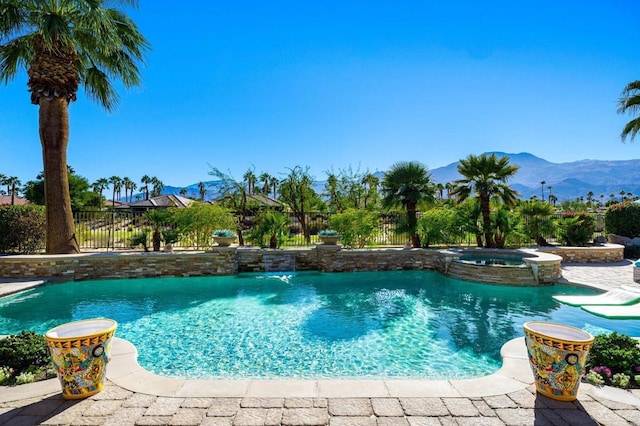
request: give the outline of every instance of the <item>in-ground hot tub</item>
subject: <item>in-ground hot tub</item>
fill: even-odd
[[[554,283],[561,275],[560,265],[562,257],[532,250],[490,249],[476,248],[475,249],[449,250],[443,252],[443,266],[441,272],[448,276],[464,280],[495,284],[516,285],[549,285]]]

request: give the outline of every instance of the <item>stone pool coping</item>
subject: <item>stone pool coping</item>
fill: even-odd
[[[137,350],[133,344],[126,340],[117,337],[113,339],[111,358],[107,368],[107,380],[122,388],[133,392],[164,397],[191,397],[198,398],[221,397],[284,397],[312,398],[317,397],[331,398],[350,397],[464,397],[471,398],[500,395],[524,389],[534,382],[527,355],[523,336],[507,342],[502,348],[503,365],[497,372],[490,375],[476,378],[453,380],[407,380],[403,379],[365,380],[340,379],[336,380],[305,380],[285,379],[263,380],[200,380],[171,378],[156,375],[142,368],[137,361]],[[61,393],[58,379],[54,379],[13,387],[0,387],[0,403]]]
[[[406,380],[402,379],[364,380],[341,379],[337,380],[302,380],[290,379],[258,380],[225,379],[217,380],[199,380],[170,378],[156,375],[142,368],[137,362],[137,351],[134,345],[123,339],[115,338],[112,350],[112,360],[108,367],[107,378],[116,385],[133,392],[146,393],[167,397],[351,397],[477,397],[499,395],[524,389],[534,382],[528,359],[523,336],[507,342],[502,348],[503,365],[497,372],[487,376],[477,378],[456,380]]]

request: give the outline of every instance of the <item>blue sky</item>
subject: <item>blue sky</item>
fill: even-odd
[[[616,114],[616,102],[626,83],[640,78],[640,4],[637,0],[595,1],[380,1],[356,2],[332,1],[190,1],[179,6],[163,1],[141,0],[139,9],[129,11],[153,46],[142,69],[143,85],[131,91],[120,90],[121,101],[116,113],[109,114],[81,94],[70,108],[69,165],[91,181],[115,175],[138,181],[143,174],[159,177],[166,185],[183,186],[212,179],[209,165],[228,171],[239,180],[250,167],[279,177],[294,165],[308,166],[316,179],[325,179],[325,170],[355,169],[384,172],[396,161],[417,160],[433,169],[485,151],[528,152],[556,163],[585,159],[620,160],[640,158],[640,142],[622,144],[618,134],[630,117]],[[36,106],[30,105],[24,73],[7,86],[0,86],[0,173],[21,178],[23,183],[34,178],[42,168]]]

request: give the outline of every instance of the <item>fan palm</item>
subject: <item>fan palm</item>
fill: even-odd
[[[144,191],[145,195],[145,200],[149,200],[149,186],[152,182],[152,178],[145,174],[141,178],[141,184],[144,185],[139,188]]]
[[[509,164],[509,157],[503,157],[497,158],[495,154],[488,155],[484,153],[479,156],[470,155],[465,159],[460,160],[457,170],[464,178],[454,181],[455,187],[452,193],[457,196],[458,201],[463,201],[473,194],[479,199],[483,222],[484,243],[486,247],[495,247],[491,227],[491,211],[490,202],[492,198],[498,199],[508,205],[515,205],[518,193],[509,187],[506,183],[518,170],[518,166]]]
[[[417,162],[398,162],[393,165],[389,171],[384,174],[382,182],[382,203],[385,208],[391,208],[397,206],[401,206],[407,211],[407,220],[406,229],[410,236],[413,247],[420,247],[420,238],[417,232],[417,208],[419,203],[426,202],[431,203],[435,201],[435,187],[431,179],[431,175],[428,171],[427,167]]]
[[[200,196],[200,200],[203,202],[206,194],[206,187],[204,182],[200,181],[198,184],[198,189]]]
[[[628,84],[623,91],[618,104],[618,113],[622,114],[625,113],[630,113],[639,115],[626,124],[621,133],[621,138],[623,143],[629,135],[632,142],[636,135],[640,130],[640,80],[636,80]]]
[[[14,79],[20,69],[26,69],[29,78],[28,83],[32,103],[39,106],[39,123],[45,175],[46,223],[46,253],[74,253],[79,251],[72,214],[67,173],[67,149],[69,133],[69,103],[76,100],[78,87],[81,83],[88,96],[111,112],[119,100],[112,84],[112,79],[120,79],[126,88],[139,84],[139,72],[136,62],[141,61],[148,44],[132,20],[117,8],[103,8],[102,0],[58,0],[54,1],[32,0],[0,0],[0,79],[6,83]],[[135,0],[108,2],[135,5]]]

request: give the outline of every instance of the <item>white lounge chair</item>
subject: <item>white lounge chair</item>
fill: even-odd
[[[555,295],[551,297],[558,302],[574,306],[593,305],[602,305],[609,306],[614,305],[618,306],[623,305],[629,305],[640,301],[640,288],[623,285],[617,288],[598,295],[587,296],[569,295]]]
[[[636,303],[631,305],[605,306],[582,306],[582,309],[590,313],[607,318],[618,319],[629,319],[640,318],[640,303]]]

